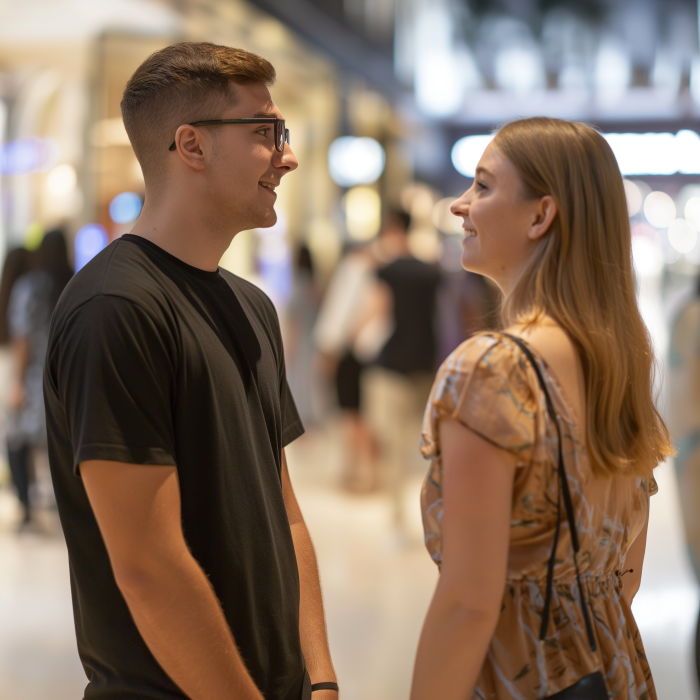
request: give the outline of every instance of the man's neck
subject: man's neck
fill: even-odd
[[[215,271],[222,256],[230,244],[236,232],[234,228],[226,226],[225,230],[200,215],[191,207],[182,207],[170,201],[166,204],[159,204],[158,200],[150,205],[148,196],[142,212],[131,232],[150,241],[167,252],[193,267],[208,271]]]

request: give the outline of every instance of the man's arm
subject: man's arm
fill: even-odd
[[[245,667],[212,587],[188,548],[182,531],[179,483],[175,467],[131,464],[95,460],[82,462],[80,468],[84,484],[108,552],[116,581],[142,637],[163,669],[188,697],[194,700],[263,700]]]
[[[292,533],[299,572],[301,590],[300,613],[300,637],[308,671],[312,684],[331,681],[335,683],[336,677],[330,655],[317,562],[314,548],[290,481],[285,453],[282,451],[282,485],[285,504]],[[313,700],[336,700],[338,693],[332,690],[316,691],[313,695]]]

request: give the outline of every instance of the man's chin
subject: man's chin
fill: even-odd
[[[260,214],[259,221],[253,228],[269,228],[275,225],[278,219],[276,211],[273,207],[270,207],[264,212]]]

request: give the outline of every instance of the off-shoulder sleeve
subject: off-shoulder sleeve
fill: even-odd
[[[426,459],[440,455],[439,436],[439,421],[445,419],[457,420],[495,445],[516,455],[520,465],[531,462],[541,419],[541,413],[537,395],[532,387],[533,377],[524,357],[512,341],[496,335],[480,335],[465,342],[447,358],[438,372],[425,413],[421,441],[421,452]]]

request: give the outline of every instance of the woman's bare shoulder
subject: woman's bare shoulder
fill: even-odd
[[[580,356],[576,347],[570,337],[563,328],[546,316],[542,321],[528,326],[514,325],[505,331],[526,341],[547,364],[563,393],[565,398],[575,413],[577,419],[582,419],[585,415],[585,384]]]

